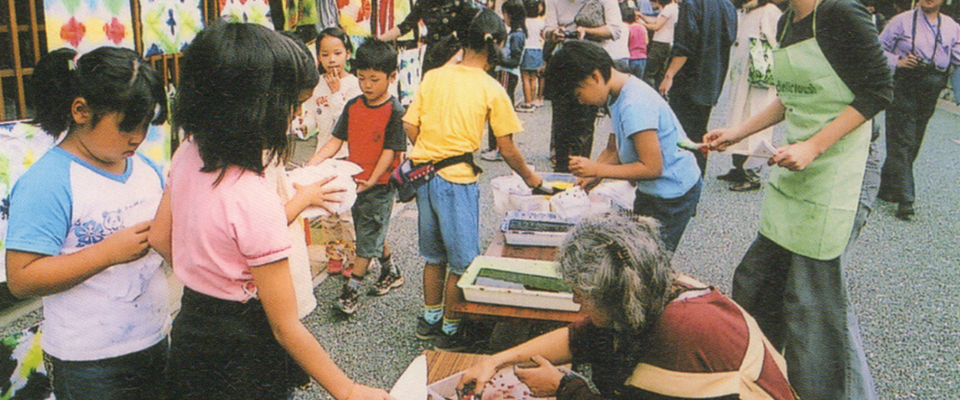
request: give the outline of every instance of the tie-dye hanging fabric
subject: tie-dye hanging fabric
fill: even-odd
[[[317,0],[283,0],[285,17],[285,30],[292,30],[301,25],[316,25],[318,22],[318,10]]]
[[[181,52],[186,45],[190,43],[199,31],[203,29],[203,20],[201,0],[140,0],[141,12],[141,22],[143,30],[144,56],[150,56],[158,54],[173,54]]]
[[[372,7],[371,0],[337,0],[337,4],[340,12],[340,25],[349,36],[372,36],[371,25],[371,19]]]
[[[9,215],[9,195],[16,180],[25,173],[30,166],[56,144],[54,138],[41,130],[37,127],[20,121],[0,123],[0,254],[4,254],[6,232]],[[146,138],[141,144],[137,151],[148,157],[166,170],[169,166],[171,129],[169,123],[159,126],[150,125]],[[0,282],[6,281],[5,257],[0,257]]]
[[[270,29],[274,28],[270,15],[270,8],[268,0],[219,0],[221,8],[221,16],[226,17],[231,21],[257,24],[262,25]]]
[[[377,9],[378,11],[376,25],[376,35],[382,35],[394,27],[398,23],[404,19],[410,13],[411,5],[411,0],[377,0]]]
[[[85,52],[106,45],[123,47],[134,49],[133,24],[129,0],[45,0],[44,9],[48,48],[52,50],[64,47],[71,47],[81,52]]]
[[[340,16],[338,4],[338,0],[316,0],[316,4],[318,11],[317,31],[319,32],[328,27],[338,26]]]
[[[397,79],[399,88],[399,99],[404,106],[408,106],[412,101],[421,80],[421,52],[425,47],[421,47],[400,51],[398,55],[398,60],[399,70],[397,75]]]

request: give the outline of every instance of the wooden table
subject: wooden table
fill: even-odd
[[[573,322],[581,316],[579,312],[561,311],[469,302],[458,296],[449,296],[448,303],[453,311],[474,316],[500,317],[559,322]],[[498,232],[484,254],[488,256],[526,259],[548,261],[555,261],[557,256],[557,248],[553,247],[525,246],[514,246],[505,244],[503,232]]]
[[[470,367],[488,357],[488,355],[482,355],[439,351],[427,350],[423,353],[427,358],[427,366],[428,376],[427,381],[428,385],[432,384]]]

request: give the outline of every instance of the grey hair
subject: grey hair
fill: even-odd
[[[668,301],[668,293],[674,281],[669,255],[659,238],[659,224],[655,219],[618,213],[605,213],[588,217],[575,226],[560,248],[560,271],[565,281],[576,291],[612,317],[615,330],[622,332],[639,332],[645,330],[651,322],[657,319]]]

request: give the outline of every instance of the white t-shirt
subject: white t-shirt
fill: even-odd
[[[526,18],[525,22],[527,31],[527,37],[525,41],[525,49],[543,49],[543,39],[541,34],[545,26],[545,21],[541,16],[536,18]]]
[[[100,169],[59,147],[53,147],[17,181],[11,194],[9,227],[6,245],[8,249],[52,256],[75,253],[99,242],[117,231],[154,218],[163,190],[163,182],[158,168],[138,154],[128,159],[125,173],[117,175]],[[43,297],[44,319],[42,326],[41,346],[44,351],[62,360],[86,361],[117,357],[149,348],[164,339],[169,328],[170,316],[166,275],[160,267],[163,258],[151,249],[146,256],[130,262],[111,266],[66,291]]]
[[[661,29],[654,32],[653,41],[671,44],[672,45],[674,38],[674,28],[679,16],[679,11],[677,3],[673,2],[663,7],[662,11],[660,13],[658,18],[666,18],[667,22],[661,27]]]

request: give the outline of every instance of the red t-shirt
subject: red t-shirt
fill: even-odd
[[[717,291],[712,289],[702,295],[673,301],[667,305],[657,322],[648,333],[636,337],[634,343],[623,343],[611,330],[598,328],[585,318],[570,325],[570,346],[574,361],[590,363],[593,368],[593,381],[605,399],[660,398],[664,396],[623,384],[638,363],[645,363],[670,371],[697,373],[728,372],[739,370],[749,343],[749,331],[743,315],[735,303]],[[795,399],[784,372],[779,369],[771,353],[765,353],[762,371],[756,382],[776,400]],[[591,399],[584,392],[580,394],[566,393],[558,394],[558,398]],[[735,394],[729,394],[730,399],[740,398]]]
[[[405,110],[396,98],[391,96],[389,100],[380,105],[371,107],[367,103],[365,97],[362,95],[348,101],[332,133],[333,136],[346,142],[349,147],[349,155],[347,160],[355,163],[363,168],[363,172],[353,176],[357,179],[365,180],[370,177],[384,148],[396,151],[391,167],[378,179],[377,184],[388,184],[391,172],[400,164],[400,154],[406,150],[406,140],[402,120]]]

